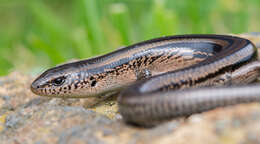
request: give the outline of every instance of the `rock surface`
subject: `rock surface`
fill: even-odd
[[[65,99],[49,98],[37,96],[31,92],[29,87],[33,78],[27,75],[24,75],[17,72],[14,72],[7,76],[0,78],[0,144],[15,144],[34,143],[38,144],[57,143],[65,144],[70,143],[111,144],[115,143],[126,144],[143,144],[148,143],[157,144],[161,143],[166,144],[170,143],[181,144],[191,143],[196,144],[223,144],[228,143],[253,144],[260,143],[260,104],[256,103],[238,105],[225,108],[221,108],[200,114],[190,116],[189,118],[183,119],[173,120],[153,128],[148,129],[131,126],[124,123],[117,111],[117,103],[113,99],[109,99],[92,108],[86,108],[86,105],[94,99]],[[257,44],[259,39],[250,35],[241,35],[253,40]]]

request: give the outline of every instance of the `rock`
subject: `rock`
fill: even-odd
[[[62,99],[41,97],[33,94],[29,88],[31,82],[33,77],[15,72],[7,76],[0,78],[0,142],[4,144],[35,143],[39,144],[52,143],[84,143],[111,144],[118,143],[123,144],[134,143],[141,144],[146,143],[157,144],[161,143],[166,144],[171,143],[182,144],[189,143],[198,144],[209,143],[213,144],[226,143],[248,143],[246,144],[260,143],[260,104],[256,103],[238,105],[225,108],[221,108],[200,114],[193,115],[188,118],[175,119],[171,121],[149,129],[136,127],[125,124],[117,110],[117,102],[113,99],[109,99],[91,108],[87,108],[84,104],[88,103],[88,99]],[[257,38],[252,38],[254,42]]]

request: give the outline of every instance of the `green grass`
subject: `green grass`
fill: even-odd
[[[81,59],[109,52],[119,47],[128,45],[140,41],[167,35],[171,35],[193,33],[239,33],[259,31],[260,1],[256,0],[182,0],[76,0],[72,1],[58,0],[0,0],[0,75],[4,75],[14,70],[17,70],[34,74],[39,72],[47,68],[72,59]]]

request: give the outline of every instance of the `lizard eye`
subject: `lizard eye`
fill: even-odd
[[[55,85],[55,86],[59,86],[63,84],[65,81],[65,77],[59,77],[53,80],[52,81],[51,83]]]

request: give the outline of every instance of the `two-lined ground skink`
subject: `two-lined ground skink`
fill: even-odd
[[[172,118],[180,116],[185,116],[223,106],[260,100],[260,86],[256,85],[246,86],[241,86],[252,82],[260,75],[260,62],[257,56],[257,49],[249,40],[233,36],[223,35],[182,35],[178,36],[171,36],[154,39],[138,43],[115,51],[102,56],[65,64],[49,69],[39,76],[31,85],[31,89],[35,94],[52,97],[69,98],[78,98],[96,96],[117,91],[122,91],[118,98],[119,110],[125,121],[142,125],[153,125]]]

